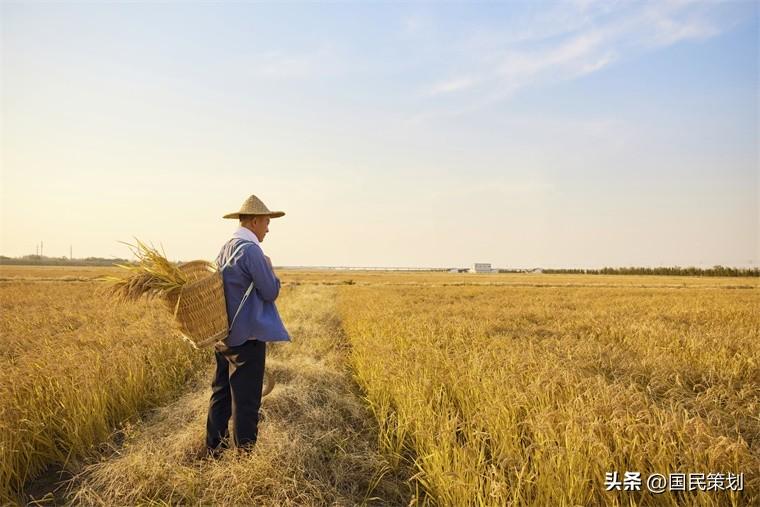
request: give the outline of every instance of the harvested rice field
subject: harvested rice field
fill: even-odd
[[[117,306],[99,295],[97,276],[114,272],[107,268],[80,268],[0,266],[0,503],[111,505],[198,503],[224,505],[751,505],[760,503],[760,293],[757,279],[594,275],[408,273],[278,270],[283,286],[277,305],[294,342],[269,346],[266,366],[278,383],[263,403],[259,442],[250,455],[229,451],[218,460],[200,458],[213,362],[210,350],[195,351],[175,335],[168,312],[159,304],[142,301]],[[659,473],[668,480],[664,492],[655,492],[647,482]],[[687,479],[682,492],[677,484],[681,473]]]

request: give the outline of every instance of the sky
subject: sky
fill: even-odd
[[[413,3],[359,2],[301,3],[146,2],[68,3],[2,2],[0,9],[1,162],[0,187],[0,255],[32,255],[41,241],[47,256],[129,257],[134,238],[162,247],[171,260],[214,259],[238,224],[221,216],[237,210],[251,193],[286,216],[272,220],[263,248],[277,266],[465,267],[488,261],[495,267],[721,266],[760,266],[759,14],[757,2],[621,1],[582,0],[565,2]]]

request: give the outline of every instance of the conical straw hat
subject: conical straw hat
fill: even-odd
[[[239,211],[224,215],[223,218],[228,219],[236,219],[243,215],[264,215],[273,218],[281,217],[285,215],[285,213],[281,211],[270,211],[264,203],[259,198],[254,195],[252,195],[246,199],[242,205]]]

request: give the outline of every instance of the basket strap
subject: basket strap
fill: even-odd
[[[254,283],[251,282],[246,291],[238,307],[230,325],[228,331],[229,332],[232,328],[244,304],[249,296],[251,292],[254,287]],[[222,271],[227,267],[238,252],[244,247],[253,243],[251,242],[243,242],[236,248],[227,260],[225,264],[221,269]]]
[[[252,244],[254,244],[251,242],[243,242],[236,248],[228,258],[224,265],[221,269],[222,271],[227,267],[228,267],[232,260],[235,256],[241,249],[247,245]]]
[[[248,287],[241,301],[230,325],[228,332],[231,330],[234,325],[235,321],[243,306],[250,294],[254,286],[253,282],[251,282],[251,283]]]

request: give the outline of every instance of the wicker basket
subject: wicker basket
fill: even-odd
[[[211,345],[227,336],[228,332],[228,321],[221,273],[217,271],[214,265],[206,261],[193,261],[179,265],[179,269],[187,276],[188,282],[177,292],[170,294],[166,300],[184,337],[199,348]]]
[[[172,293],[164,300],[175,317],[175,320],[184,338],[197,348],[209,346],[226,337],[228,333],[228,319],[221,272],[212,263],[202,260],[196,260],[179,265],[179,269],[187,276],[188,281],[178,292]],[[262,395],[267,395],[274,388],[274,382],[269,374],[265,373],[264,389]]]

